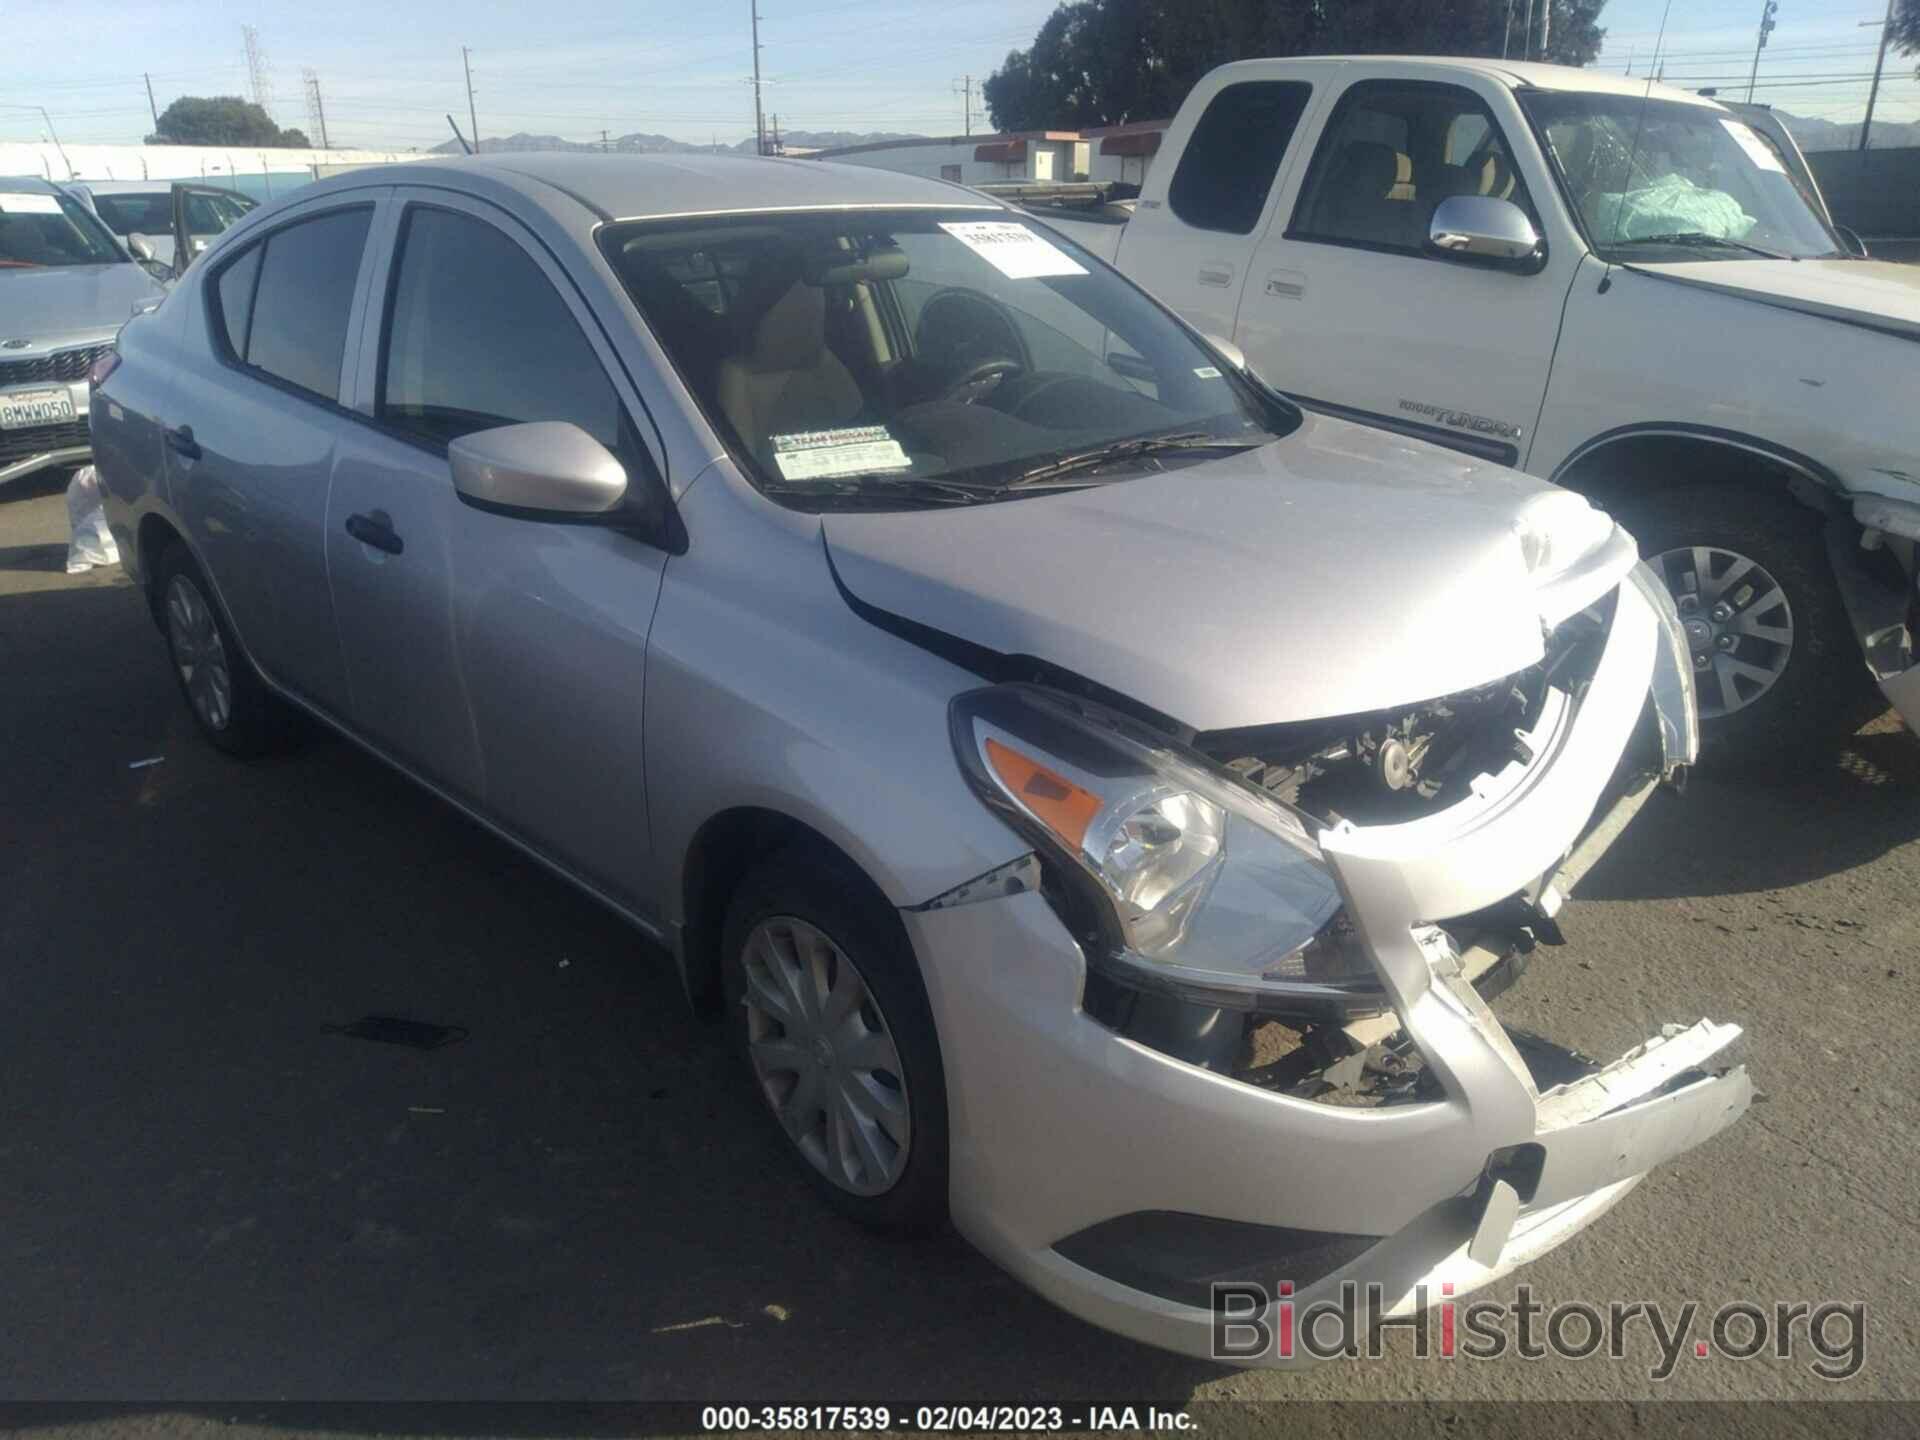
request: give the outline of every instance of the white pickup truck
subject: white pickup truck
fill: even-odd
[[[1612,510],[1657,561],[1690,630],[1706,741],[1722,761],[1789,762],[1858,724],[1877,703],[1869,673],[1910,724],[1920,720],[1915,543],[1920,537],[1920,268],[1862,259],[1858,240],[1833,226],[1796,153],[1710,98],[1567,67],[1461,59],[1330,57],[1236,62],[1213,71],[1191,91],[1134,205],[1084,217],[1042,206],[1033,213],[1146,286],[1200,330],[1229,341],[1266,382],[1315,408],[1551,478]],[[1115,345],[1107,360],[1124,376],[1130,358]]]

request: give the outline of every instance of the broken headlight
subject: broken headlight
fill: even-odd
[[[983,799],[1031,839],[1071,895],[1073,912],[1086,921],[1089,960],[1119,982],[1217,1006],[1285,1012],[1371,1008],[1382,1003],[1378,978],[1343,922],[1340,894],[1315,842],[1296,813],[1127,717],[1049,689],[1005,684],[959,696],[950,710],[960,766]]]

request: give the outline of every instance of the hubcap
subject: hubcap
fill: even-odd
[[[228,659],[211,609],[197,586],[184,575],[174,575],[166,592],[167,629],[173,657],[190,703],[198,719],[211,730],[224,731],[231,717],[231,677]]]
[[[760,923],[748,937],[742,957],[746,980],[745,1010],[750,1057],[763,1094],[790,1138],[814,1167],[837,1186],[857,1195],[878,1195],[895,1185],[906,1165],[910,1148],[910,1113],[902,1065],[887,1023],[858,969],[834,941],[804,920],[776,916]]]
[[[1786,669],[1794,642],[1794,622],[1787,596],[1776,579],[1755,561],[1730,550],[1706,545],[1664,551],[1652,561],[1675,601],[1687,639],[1696,676],[1699,713],[1704,720],[1726,716],[1750,706],[1772,689]]]

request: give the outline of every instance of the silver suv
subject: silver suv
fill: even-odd
[[[35,178],[0,178],[0,484],[51,467],[84,463],[89,454],[88,370],[111,349],[115,334],[137,306],[158,300],[165,288],[122,246],[87,206],[51,183]]]
[[[1650,787],[1690,763],[1698,740],[1686,641],[1666,594],[1610,519],[1545,482],[1294,407],[1102,262],[974,192],[877,170],[775,160],[525,155],[359,170],[252,213],[211,246],[156,313],[133,321],[92,400],[107,516],[202,732],[227,752],[259,752],[289,707],[321,718],[616,910],[672,954],[692,1000],[720,1017],[776,1142],[827,1201],[870,1223],[957,1228],[1048,1298],[1112,1330],[1201,1356],[1213,1345],[1214,1281],[1292,1287],[1302,1310],[1350,1283],[1397,1308],[1486,1283],[1597,1219],[1646,1173],[1734,1122],[1751,1098],[1745,1072],[1716,1063],[1735,1026],[1672,1026],[1608,1067],[1502,1027],[1486,1004]]]

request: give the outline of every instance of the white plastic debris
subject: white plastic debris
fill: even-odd
[[[66,493],[70,538],[65,568],[68,574],[83,573],[97,566],[117,564],[119,559],[116,543],[107,527],[95,467],[87,466],[80,469],[71,480]]]

